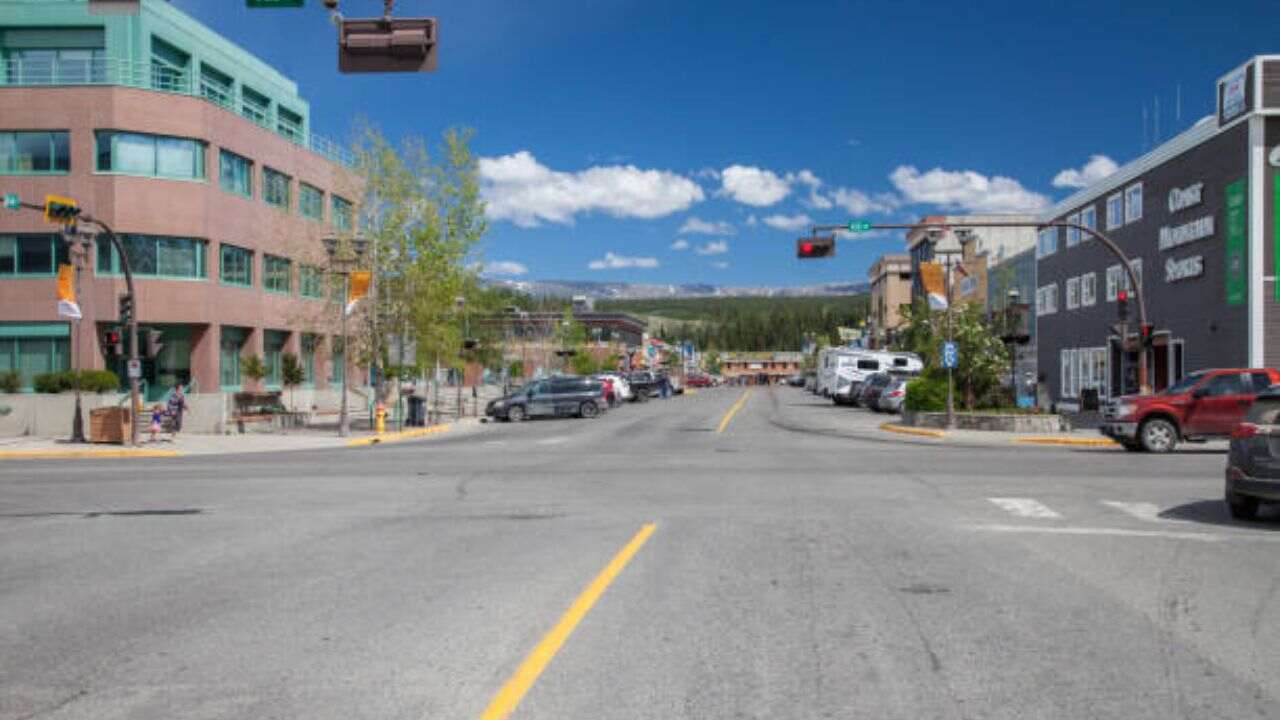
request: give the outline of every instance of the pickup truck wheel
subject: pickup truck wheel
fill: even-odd
[[[1231,516],[1236,519],[1248,520],[1255,517],[1259,507],[1259,501],[1255,498],[1242,495],[1229,491],[1225,493],[1225,500]]]
[[[1176,427],[1169,421],[1159,418],[1153,418],[1143,423],[1140,428],[1139,435],[1142,446],[1146,451],[1154,453],[1167,453],[1172,451],[1177,443],[1178,435]]]
[[[522,422],[526,417],[525,409],[521,406],[517,405],[509,408],[506,415],[509,422]]]
[[[579,416],[585,419],[591,419],[597,417],[599,413],[599,407],[593,402],[583,402],[579,409]]]

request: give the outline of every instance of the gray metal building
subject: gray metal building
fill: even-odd
[[[1043,217],[1047,221],[1068,221],[1094,227],[1115,241],[1135,263],[1154,332],[1154,345],[1148,355],[1148,377],[1157,392],[1194,370],[1215,367],[1256,367],[1280,365],[1280,303],[1276,281],[1276,193],[1280,191],[1280,56],[1259,56],[1231,71],[1217,82],[1217,112],[1099,182],[1059,202]],[[1070,406],[1090,387],[1105,398],[1137,390],[1137,306],[1131,302],[1129,339],[1124,343],[1111,327],[1117,320],[1116,295],[1129,283],[1119,262],[1102,244],[1070,229],[1047,228],[1038,235],[1036,294],[1038,365],[1042,382],[1055,402]]]

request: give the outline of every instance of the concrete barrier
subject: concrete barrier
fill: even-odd
[[[1053,433],[1070,431],[1070,425],[1062,416],[1047,414],[996,414],[955,412],[955,429],[1017,433]],[[902,425],[914,427],[939,428],[946,428],[946,413],[904,411]]]

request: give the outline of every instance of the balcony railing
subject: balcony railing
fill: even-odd
[[[291,141],[336,163],[351,167],[355,164],[353,153],[337,143],[320,135],[303,133],[299,124],[285,122],[273,127],[260,108],[252,108],[242,102],[237,109],[233,90],[204,78],[194,78],[192,74],[149,63],[100,58],[69,60],[46,59],[36,60],[0,60],[0,87],[19,86],[108,85],[130,87],[202,98],[229,111],[235,112]]]

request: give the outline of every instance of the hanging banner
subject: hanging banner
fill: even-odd
[[[945,310],[948,305],[945,272],[942,264],[935,262],[925,262],[920,264],[920,272],[921,284],[927,298],[930,308],[936,310]]]
[[[367,296],[371,281],[371,272],[367,271],[352,272],[349,277],[349,288],[345,312],[346,315],[350,315],[354,310],[359,301]]]
[[[1226,304],[1230,306],[1240,306],[1246,302],[1247,290],[1247,212],[1245,180],[1241,179],[1226,186],[1225,236]]]
[[[57,311],[59,316],[74,319],[81,319],[82,315],[80,307],[77,303],[75,291],[75,269],[73,265],[67,264],[61,264],[58,269],[57,284]]]

